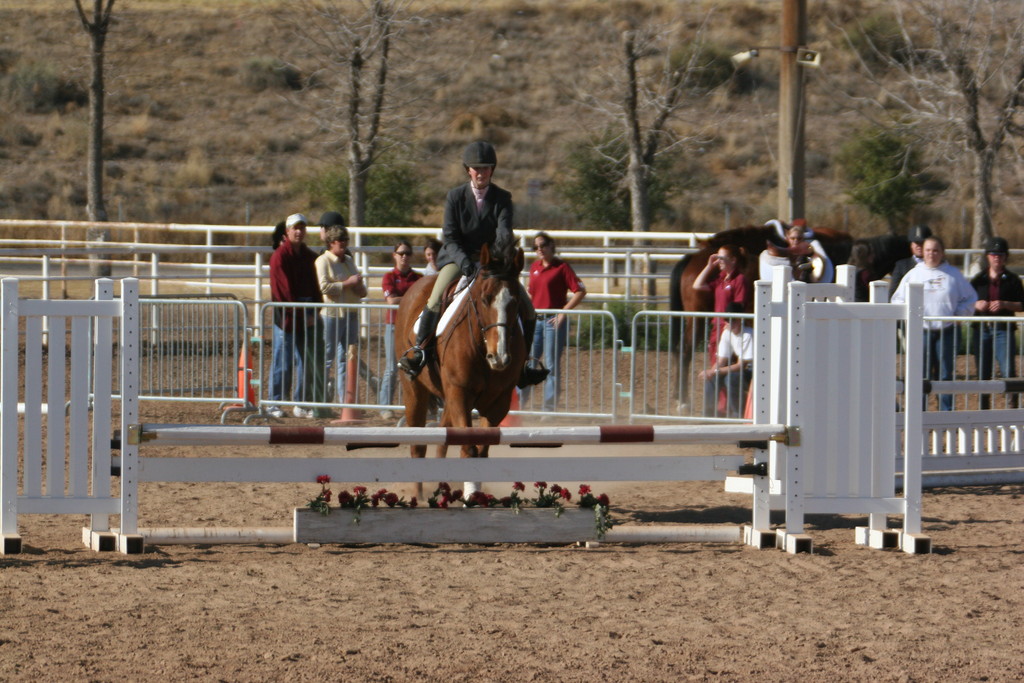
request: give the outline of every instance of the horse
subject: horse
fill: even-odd
[[[510,241],[506,246],[482,247],[478,271],[454,310],[438,335],[426,367],[414,379],[401,372],[406,426],[423,427],[433,397],[442,398],[444,406],[440,422],[443,427],[471,427],[473,409],[479,413],[484,426],[498,426],[509,412],[512,395],[526,359],[527,347],[519,321],[519,297],[522,289],[517,278],[524,265],[524,252]],[[396,353],[400,355],[413,345],[415,338],[414,324],[430,293],[437,276],[427,276],[416,282],[401,299],[396,320]],[[461,457],[487,457],[489,445],[462,445]],[[426,445],[412,445],[411,457],[425,457]],[[436,457],[445,457],[448,446],[439,444]]]
[[[765,225],[741,227],[720,232],[703,242],[698,252],[684,256],[673,268],[669,281],[670,311],[714,312],[712,292],[693,289],[693,282],[708,262],[709,256],[725,245],[731,244],[738,248],[741,255],[739,266],[749,286],[759,279],[759,255],[770,244],[780,244],[780,237],[774,227]],[[670,321],[670,347],[676,360],[675,367],[678,378],[674,384],[676,400],[684,402],[689,393],[690,366],[695,335],[704,335],[704,321],[700,319],[672,317]],[[820,242],[834,265],[845,264],[854,241],[848,233],[832,229],[814,227],[814,238]],[[752,310],[752,296],[748,294],[747,313]]]

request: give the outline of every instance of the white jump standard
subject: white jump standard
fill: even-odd
[[[789,269],[780,269],[770,285],[758,283],[753,425],[622,425],[571,427],[426,428],[278,427],[139,424],[138,356],[139,324],[136,280],[122,280],[121,300],[112,299],[113,281],[97,280],[95,301],[39,301],[18,299],[16,279],[4,279],[0,363],[0,523],[4,553],[19,552],[18,513],[90,514],[83,538],[94,549],[142,552],[145,541],[156,543],[278,542],[296,539],[283,528],[242,529],[138,528],[139,482],[312,482],[323,473],[338,481],[371,482],[476,481],[724,481],[731,472],[753,474],[742,482],[753,496],[752,522],[741,537],[755,547],[777,546],[794,553],[813,549],[803,529],[805,513],[867,514],[869,524],[854,535],[857,542],[880,548],[896,546],[909,553],[930,551],[930,540],[921,535],[922,383],[912,381],[903,391],[903,448],[896,448],[897,414],[874,407],[895,405],[899,390],[894,376],[897,322],[904,321],[908,331],[905,377],[921,377],[921,291],[912,287],[907,305],[852,303],[852,267],[839,267],[841,286],[789,283]],[[727,444],[756,449],[752,467],[742,455],[598,455],[582,457],[411,458],[289,457],[148,457],[148,451],[163,446],[319,445],[361,449],[412,443],[529,446],[648,444]],[[616,527],[606,533],[605,541],[644,542],[740,540],[739,527]],[[121,433],[119,495],[111,495],[111,424]],[[70,329],[70,387],[66,386],[66,355],[53,347],[64,339]],[[785,525],[775,530],[768,521],[773,504],[786,510]],[[903,458],[903,495],[895,495],[896,463]],[[44,370],[42,331],[45,316],[51,345]],[[112,400],[120,394],[120,420],[112,424]],[[69,419],[43,422],[43,414],[63,415],[66,401]],[[887,517],[902,516],[902,528],[889,529]],[[17,396],[20,373],[27,377],[24,399]],[[24,364],[18,355],[22,320],[24,327]],[[110,529],[109,515],[120,515],[120,529]],[[35,378],[45,377],[47,404],[42,404],[43,388]],[[24,452],[19,452],[19,424],[23,433]],[[114,329],[120,333],[115,357]]]

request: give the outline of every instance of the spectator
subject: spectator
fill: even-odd
[[[744,405],[744,398],[751,381],[754,352],[753,329],[745,324],[743,319],[733,317],[723,332],[717,346],[716,362],[714,366],[702,372],[704,383],[704,399],[703,416],[720,416],[717,407],[717,399],[720,389],[724,388],[727,396],[726,407],[726,417],[742,417]],[[724,312],[734,314],[743,312],[742,304],[730,302]]]
[[[397,305],[408,290],[422,275],[410,268],[414,251],[408,240],[401,239],[396,244],[393,251],[395,267],[383,276],[382,287],[385,299],[388,304]],[[392,402],[395,380],[395,327],[396,311],[388,310],[385,314],[385,329],[384,333],[385,351],[385,371],[378,392],[378,403],[383,406],[389,406]],[[393,417],[392,411],[385,409],[381,415],[386,419]]]
[[[466,146],[463,153],[463,167],[470,181],[453,189],[447,193],[442,230],[444,241],[437,258],[439,271],[420,319],[414,346],[407,350],[398,361],[399,367],[412,377],[417,376],[427,362],[428,343],[433,339],[440,314],[441,300],[447,287],[461,275],[470,276],[474,273],[482,245],[514,243],[513,226],[513,207],[511,194],[491,182],[497,161],[495,148],[486,141],[476,141]],[[525,290],[520,286],[519,306],[525,339],[532,339],[536,325],[536,313]],[[520,387],[541,383],[548,374],[547,370],[524,365],[519,382]]]
[[[710,256],[707,264],[695,279],[692,286],[695,290],[711,292],[713,297],[713,308],[715,312],[725,312],[730,303],[738,303],[741,307],[741,311],[747,311],[750,297],[750,285],[742,271],[744,256],[740,249],[734,245],[728,244],[720,247],[716,253]],[[712,324],[708,340],[708,351],[713,355],[717,341],[723,329],[728,325],[724,318],[715,318]]]
[[[539,257],[530,268],[528,290],[535,308],[569,310],[577,307],[586,295],[585,287],[570,265],[555,255],[556,244],[553,238],[545,232],[539,232],[534,238],[534,248]],[[566,314],[559,313],[538,316],[538,322],[532,341],[532,357],[542,359],[550,373],[545,381],[543,411],[554,411],[558,400],[560,375],[560,361],[568,342],[569,323]]]
[[[872,255],[870,247],[863,243],[857,243],[852,246],[848,265],[853,266],[855,270],[854,286],[856,302],[866,302],[870,300],[870,290]]]
[[[908,240],[912,256],[899,260],[894,264],[889,285],[889,297],[891,302],[893,296],[903,277],[912,269],[923,260],[923,244],[926,239],[932,236],[932,232],[928,225],[920,224],[914,226],[908,234]]]
[[[424,256],[426,261],[426,265],[423,272],[423,276],[435,275],[439,272],[436,263],[437,256],[440,251],[442,244],[438,239],[430,238],[424,248]]]
[[[324,245],[318,253],[318,256],[322,255],[328,251],[328,246],[327,229],[333,226],[340,226],[345,227],[346,225],[344,218],[339,212],[333,211],[327,211],[321,215],[319,223],[320,242]]]
[[[285,239],[286,227],[285,221],[279,221],[276,225],[272,234],[272,247],[275,251],[284,239]]]
[[[970,282],[978,298],[975,304],[975,316],[995,316],[1011,318],[1024,309],[1024,287],[1019,276],[1005,268],[1008,257],[1008,243],[1003,237],[991,237],[986,245],[987,268],[978,273]],[[980,323],[977,333],[972,336],[972,346],[976,359],[978,378],[986,381],[994,376],[994,364],[998,363],[1001,375],[1005,377],[1016,377],[1015,359],[1017,355],[1015,326],[1008,321],[999,323],[991,322]],[[990,405],[990,394],[981,394],[980,409],[988,409]],[[1012,407],[1017,407],[1015,399]]]
[[[796,218],[788,228],[779,220],[772,220],[765,224],[775,228],[776,234],[786,242],[782,246],[769,240],[759,258],[759,276],[761,280],[770,282],[773,278],[772,268],[777,265],[788,265],[793,267],[793,279],[808,282],[833,282],[835,276],[834,267],[822,244],[815,238],[814,231],[807,227],[806,219]]]
[[[311,308],[275,307],[272,352],[271,382],[269,396],[272,403],[269,414],[280,418],[284,414],[276,402],[285,401],[285,394],[292,382],[293,367],[298,378],[292,391],[292,400],[296,402],[324,402],[323,339],[316,310]],[[292,214],[286,221],[285,238],[270,258],[270,282],[273,301],[284,303],[322,303],[322,298],[314,267],[315,255],[304,242],[308,220],[301,214]],[[332,413],[320,409],[308,410],[296,405],[292,413],[297,417],[330,417]]]
[[[332,221],[343,220],[339,214],[330,211],[321,218],[321,225],[326,221],[330,223],[325,229],[326,251],[315,260],[315,268],[320,290],[326,302],[337,304],[356,304],[367,294],[366,286],[348,249],[349,237],[345,224]],[[341,309],[336,307],[326,307],[321,310],[324,329],[325,355],[325,368],[328,377],[333,377],[333,391],[327,391],[328,399],[345,402],[347,351],[349,346],[357,343],[359,334],[357,311]]]
[[[944,245],[940,238],[933,236],[925,239],[922,246],[923,260],[905,275],[892,297],[892,303],[906,303],[907,286],[917,282],[924,285],[924,316],[946,317],[970,315],[974,310],[977,297],[974,290],[959,270],[944,261]],[[927,379],[952,380],[955,368],[956,354],[959,343],[959,324],[947,321],[926,321],[924,332],[924,360]],[[953,394],[940,394],[939,399],[940,410],[948,411],[953,409]]]

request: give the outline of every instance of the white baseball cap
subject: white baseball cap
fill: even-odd
[[[308,225],[308,221],[304,215],[300,213],[296,213],[289,216],[286,220],[286,228],[291,228],[300,222],[304,225]]]

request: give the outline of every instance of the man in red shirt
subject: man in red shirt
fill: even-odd
[[[268,414],[280,418],[284,414],[276,403],[285,400],[285,394],[292,382],[293,365],[298,379],[292,391],[293,402],[325,403],[324,350],[322,329],[319,324],[318,309],[314,307],[302,308],[281,306],[274,308],[274,320],[272,346],[272,362],[269,398],[272,403]],[[322,303],[322,296],[314,265],[317,256],[305,243],[307,220],[302,214],[292,214],[286,221],[285,237],[272,255],[270,261],[270,285],[273,302],[289,303]],[[333,414],[325,408],[307,409],[296,405],[293,412],[296,417],[329,417]]]
[[[532,342],[531,357],[542,358],[550,373],[545,380],[543,410],[549,412],[554,411],[558,400],[560,374],[559,369],[561,358],[568,341],[568,322],[566,314],[554,311],[574,309],[586,295],[585,287],[570,265],[555,255],[555,240],[543,230],[534,237],[534,246],[539,258],[531,265],[528,290],[535,309],[549,309],[539,315]],[[529,386],[524,391],[524,402],[528,396]]]
[[[382,287],[386,302],[397,306],[408,289],[423,276],[411,268],[413,249],[408,240],[402,239],[396,243],[393,252],[395,267],[383,276]],[[385,369],[378,393],[378,403],[383,406],[391,406],[395,380],[395,343],[394,326],[397,312],[392,309],[386,311],[384,336],[385,346]],[[389,408],[382,411],[382,416],[386,418],[393,417]]]

